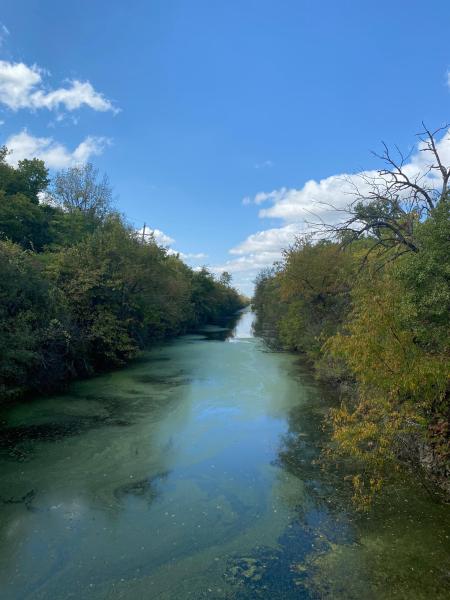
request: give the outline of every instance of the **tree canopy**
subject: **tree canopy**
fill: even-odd
[[[0,296],[0,400],[56,388],[69,380],[123,364],[148,344],[195,328],[204,323],[232,314],[243,306],[243,300],[230,285],[230,280],[217,280],[206,268],[197,273],[153,239],[143,241],[134,230],[112,207],[112,190],[106,177],[101,177],[92,165],[72,168],[59,173],[51,183],[45,164],[40,160],[20,161],[16,168],[6,163],[7,149],[0,150]]]
[[[257,327],[274,345],[303,353],[315,368],[317,376],[338,384],[343,392],[343,403],[330,414],[331,437],[328,455],[350,457],[354,462],[353,482],[356,500],[364,507],[386,479],[412,465],[418,475],[429,475],[445,487],[450,475],[449,325],[450,305],[450,225],[448,184],[450,168],[443,165],[434,135],[427,130],[423,148],[432,158],[424,174],[408,172],[402,160],[396,163],[387,148],[383,156],[391,168],[380,170],[363,199],[359,190],[349,208],[349,218],[343,224],[324,228],[337,234],[335,241],[302,239],[286,250],[281,265],[258,276],[253,304],[257,312]]]

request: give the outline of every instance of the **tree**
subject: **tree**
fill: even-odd
[[[424,154],[424,160],[413,163],[396,147],[396,155],[383,143],[383,154],[374,154],[384,162],[385,166],[377,171],[375,175],[364,173],[360,174],[360,185],[356,184],[353,178],[348,180],[354,199],[345,209],[339,209],[348,216],[338,225],[321,224],[320,229],[333,234],[347,243],[368,235],[375,242],[369,252],[375,249],[381,249],[390,254],[390,261],[407,252],[419,252],[421,247],[416,235],[417,225],[425,219],[429,217],[447,195],[450,176],[450,166],[446,166],[437,137],[447,126],[431,131],[423,124],[424,129],[418,136],[420,141],[419,148]],[[396,250],[392,255],[391,249]]]
[[[35,204],[39,204],[39,195],[47,189],[49,183],[48,172],[43,161],[38,159],[34,159],[30,160],[26,159],[19,161],[16,168],[5,161],[10,151],[4,146],[0,148],[0,189],[4,191],[7,196],[11,196],[17,194],[22,194]]]
[[[285,346],[305,352],[312,358],[317,358],[320,354],[323,343],[330,335],[334,334],[346,315],[350,303],[349,296],[355,261],[351,252],[343,250],[339,245],[325,240],[312,244],[309,239],[299,239],[291,248],[284,253],[283,270],[279,277],[281,298],[289,305],[286,314],[280,321],[280,338]]]
[[[222,285],[229,286],[230,286],[232,280],[232,276],[229,272],[225,271],[220,275],[219,281]]]
[[[58,294],[46,277],[41,265],[34,254],[26,251],[9,241],[0,241],[0,277],[2,284],[0,290],[0,399],[19,396],[29,389],[40,390],[46,389],[50,378],[52,383],[66,376],[64,359],[66,338],[62,323],[59,319]]]
[[[50,230],[52,220],[56,212],[53,208],[36,204],[23,194],[19,193],[12,196],[6,195],[4,191],[0,189],[0,239],[7,239],[19,244],[24,248],[40,252],[47,245],[52,242],[52,234]]]
[[[144,245],[118,213],[111,211],[111,189],[106,178],[99,179],[97,170],[90,165],[69,169],[58,174],[53,190],[53,197],[58,203],[40,202],[39,194],[47,187],[47,170],[40,160],[21,161],[16,168],[6,162],[7,148],[0,149],[0,401],[29,392],[55,389],[64,381],[122,364],[149,343],[184,332],[208,321],[231,315],[244,305],[234,288],[219,282],[206,268],[197,273],[149,236]]]
[[[50,222],[54,215],[55,210],[48,206],[44,206],[39,203],[40,195],[48,186],[48,172],[42,160],[35,159],[19,161],[18,166],[14,167],[6,162],[8,151],[6,147],[1,147],[0,152],[0,239],[7,239],[19,244],[25,248],[39,251],[51,241],[51,235],[49,230]]]
[[[108,177],[104,174],[100,179],[98,170],[90,163],[84,164],[86,165],[73,167],[67,169],[59,172],[56,176],[52,190],[52,197],[56,203],[68,211],[80,211],[85,214],[97,219],[103,220],[107,214],[111,212],[112,208],[112,189],[109,183]]]
[[[18,162],[18,166],[16,170],[16,183],[18,190],[13,190],[22,193],[30,199],[33,203],[38,204],[40,199],[40,195],[46,190],[50,182],[47,169],[43,161],[35,158],[36,159],[25,159]]]

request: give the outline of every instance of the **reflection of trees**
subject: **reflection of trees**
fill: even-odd
[[[0,428],[0,539],[7,540],[6,531],[14,523],[19,524],[8,541],[11,557],[51,514],[56,534],[55,544],[65,536],[64,527],[69,523],[86,522],[94,511],[100,511],[105,527],[112,527],[126,509],[130,499],[137,498],[149,506],[160,494],[169,470],[172,453],[170,443],[161,438],[159,427],[178,403],[182,405],[190,373],[181,370],[177,360],[166,360],[167,346],[164,355],[158,349],[150,358],[138,360],[124,371],[82,382],[72,387],[70,395],[49,398],[35,399],[33,403],[10,407],[11,416],[4,412],[4,422]],[[0,557],[5,554],[5,548],[0,547]],[[14,425],[8,427],[7,417]]]
[[[445,507],[431,501],[412,479],[386,487],[368,512],[356,511],[352,501],[352,486],[344,480],[345,474],[354,472],[352,465],[332,456],[321,461],[321,452],[329,444],[329,435],[323,427],[326,410],[334,402],[333,393],[316,386],[318,391],[312,391],[301,405],[292,410],[289,415],[289,432],[281,439],[277,462],[279,466],[304,482],[307,497],[299,499],[295,535],[286,540],[279,539],[280,549],[277,565],[289,560],[298,584],[299,598],[303,589],[310,590],[313,598],[356,600],[363,598],[444,598],[448,577],[445,573],[447,562],[443,557],[448,555],[448,530]],[[291,560],[290,549],[305,532],[314,535],[313,543],[305,554],[300,546]]]
[[[238,322],[241,317],[241,313],[237,313],[237,314],[219,319],[214,324],[224,329],[215,331],[206,331],[204,332],[207,338],[213,340],[224,341],[234,336],[236,327]]]
[[[351,490],[344,479],[345,467],[344,463],[337,464],[324,453],[329,448],[330,438],[327,426],[327,416],[329,409],[338,401],[336,392],[329,388],[320,386],[308,373],[303,371],[301,375],[302,382],[307,392],[303,401],[289,412],[288,418],[289,432],[282,436],[278,453],[277,464],[303,482],[308,498],[308,510],[312,505],[315,509],[336,512],[352,510],[351,501]],[[302,513],[306,507],[300,507]]]
[[[154,476],[141,479],[137,481],[128,482],[119,486],[114,489],[114,497],[120,502],[124,501],[128,497],[133,496],[144,500],[149,506],[161,493],[158,487],[159,483],[167,478],[170,472],[164,472]]]

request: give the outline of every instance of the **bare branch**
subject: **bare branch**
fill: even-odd
[[[351,176],[344,178],[349,188],[342,193],[349,193],[351,197],[349,204],[343,208],[327,204],[336,213],[345,213],[346,217],[338,224],[326,224],[319,215],[317,223],[310,223],[318,232],[349,242],[362,238],[372,239],[374,247],[397,250],[392,255],[395,260],[405,252],[419,252],[420,248],[415,236],[416,225],[438,205],[449,192],[450,168],[445,166],[441,157],[437,137],[447,126],[440,128],[433,132],[424,126],[424,132],[419,135],[423,147],[418,149],[431,153],[431,163],[422,167],[411,161],[411,151],[406,155],[396,146],[393,154],[386,143],[382,141],[382,154],[372,153],[385,164],[375,172],[361,172],[358,178]]]

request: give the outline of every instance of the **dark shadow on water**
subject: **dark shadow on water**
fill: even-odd
[[[165,473],[158,474],[153,477],[141,479],[141,480],[132,482],[116,487],[113,492],[114,497],[120,502],[125,500],[131,496],[144,500],[149,506],[160,494],[159,484],[168,477],[169,472],[163,472]]]
[[[204,335],[207,340],[225,341],[233,337],[235,334],[236,327],[242,315],[242,311],[230,316],[228,316],[215,320],[214,324],[211,324],[198,328],[196,332]]]

